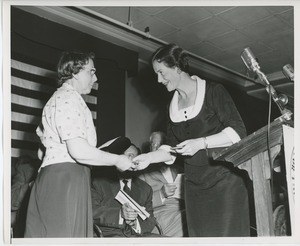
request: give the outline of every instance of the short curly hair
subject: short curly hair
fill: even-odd
[[[76,74],[80,72],[88,62],[90,58],[91,59],[94,60],[95,56],[96,55],[92,52],[84,53],[85,52],[75,51],[67,51],[63,52],[59,60],[57,67],[58,82],[58,86],[61,86],[64,82],[73,77],[73,74]]]

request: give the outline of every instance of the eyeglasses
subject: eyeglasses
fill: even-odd
[[[89,69],[84,67],[82,70],[83,72],[83,70],[88,71],[89,71],[91,76],[95,75],[96,71],[96,68],[91,68]]]
[[[96,72],[96,68],[91,68],[90,71],[91,76],[93,76]]]

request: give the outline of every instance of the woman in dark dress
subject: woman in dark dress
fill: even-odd
[[[169,115],[167,131],[167,145],[162,146],[155,152],[150,152],[136,157],[133,161],[138,164],[137,169],[143,169],[152,163],[158,163],[162,161],[172,165],[177,155],[182,155],[184,159],[185,179],[185,198],[188,229],[190,237],[198,237],[221,236],[225,237],[238,236],[249,236],[250,230],[248,200],[248,193],[243,179],[230,163],[214,162],[208,153],[214,148],[230,146],[246,136],[245,126],[229,94],[222,85],[203,80],[196,76],[189,76],[188,71],[188,54],[175,44],[169,44],[160,48],[154,53],[152,61],[154,70],[158,77],[158,82],[166,86],[168,91],[175,91],[169,106]]]

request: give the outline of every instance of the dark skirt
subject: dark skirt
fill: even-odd
[[[185,185],[185,196],[187,220],[189,236],[192,237],[242,237],[250,235],[249,209],[247,188],[242,177],[231,172],[226,172],[221,175],[216,183],[214,182],[212,186],[201,189],[198,184],[191,182],[187,179]]]
[[[53,237],[93,237],[93,231],[92,208],[90,188],[90,168],[86,166],[73,163],[60,163],[47,166],[41,169],[32,188],[28,207],[25,234],[25,237],[30,238]]]

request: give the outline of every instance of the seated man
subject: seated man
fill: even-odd
[[[25,224],[28,204],[31,187],[33,182],[37,175],[39,167],[40,167],[41,163],[40,159],[38,159],[25,155],[18,158],[17,162],[13,163],[12,170],[11,175],[12,173],[11,188],[11,225],[13,229],[13,237],[18,238],[24,237]]]
[[[183,167],[177,164],[181,164],[179,158],[175,163],[169,166],[163,163],[155,165],[151,165],[144,170],[140,171],[140,178],[144,180],[152,187],[153,191],[153,199],[152,199],[154,211],[154,215],[161,227],[164,235],[172,237],[182,237],[187,236],[187,229],[183,196],[182,191],[180,197],[176,196],[175,191],[179,190],[183,191],[183,187],[178,187],[174,182],[178,174],[182,171]],[[166,135],[162,132],[153,132],[150,136],[150,151],[154,151],[158,149],[161,145],[165,143]]]
[[[124,172],[120,172],[113,168],[99,168],[99,170],[93,170],[91,191],[92,195],[93,215],[94,223],[99,226],[104,237],[143,237],[160,236],[156,234],[151,233],[156,223],[156,221],[153,215],[152,200],[152,189],[147,183],[137,178],[132,176],[133,172],[129,171]],[[137,212],[126,203],[122,205],[115,198],[120,189],[122,189],[130,195],[139,205],[143,206],[150,215],[150,217],[143,220],[139,217]],[[123,153],[131,159],[139,154],[139,150],[135,145],[131,144],[127,150]],[[130,191],[126,191],[126,188],[130,188]],[[128,187],[125,186],[124,179]]]

